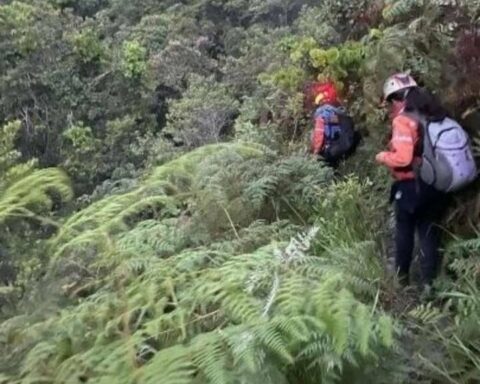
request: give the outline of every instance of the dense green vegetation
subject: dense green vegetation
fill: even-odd
[[[456,196],[445,222],[445,268],[432,299],[400,291],[389,269],[390,241],[388,195],[389,176],[372,161],[384,144],[388,125],[378,103],[382,81],[394,71],[408,70],[437,94],[475,138],[480,122],[477,110],[480,100],[480,3],[476,0],[316,0],[182,0],[6,0],[0,6],[0,383],[160,383],[164,384],[211,383],[480,383],[480,228],[478,184]],[[309,81],[333,77],[365,138],[358,152],[335,173],[306,154],[310,125]]]

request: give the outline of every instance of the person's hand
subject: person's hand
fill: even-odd
[[[384,152],[381,152],[376,155],[375,159],[377,163],[382,164],[384,163]]]

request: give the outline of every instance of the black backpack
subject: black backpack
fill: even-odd
[[[328,112],[328,116],[324,116],[325,126],[325,146],[321,156],[328,162],[333,163],[346,158],[354,152],[360,140],[360,136],[359,132],[355,130],[353,119],[345,113],[339,112],[333,114]]]

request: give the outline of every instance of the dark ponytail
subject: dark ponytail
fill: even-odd
[[[405,98],[406,103],[405,110],[408,112],[416,112],[421,114],[425,116],[429,119],[433,121],[438,121],[442,120],[448,116],[448,113],[435,96],[425,88],[416,87],[411,89],[410,89]]]

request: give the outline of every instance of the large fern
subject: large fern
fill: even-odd
[[[241,380],[257,373],[269,382],[273,382],[266,373],[275,368],[285,375],[298,364],[312,364],[312,368],[326,378],[334,372],[341,376],[343,367],[353,362],[355,358],[379,359],[378,348],[392,346],[392,323],[385,317],[378,318],[374,311],[357,301],[344,287],[341,273],[313,274],[314,268],[303,268],[308,264],[321,270],[321,260],[312,258],[307,253],[313,233],[294,241],[284,250],[275,245],[268,246],[248,255],[212,253],[203,263],[184,268],[178,268],[195,255],[190,251],[164,260],[152,256],[133,268],[120,267],[103,289],[82,303],[36,326],[41,331],[25,330],[25,336],[39,341],[24,361],[20,383],[45,378],[59,383],[73,377],[84,377],[97,382],[130,382],[135,376],[143,383],[157,382],[160,377],[163,382],[205,382],[222,383]]]
[[[58,169],[45,169],[35,171],[28,175],[17,180],[0,192],[0,223],[4,223],[9,219],[16,218],[43,219],[37,214],[50,210],[56,197],[64,200],[68,200],[72,198],[72,192],[69,179],[64,172]]]
[[[21,164],[20,159],[21,153],[15,149],[15,140],[21,128],[21,122],[17,120],[6,124],[0,128],[0,225],[5,225],[8,220],[36,219],[42,221],[47,219],[40,215],[47,212],[52,208],[55,201],[63,200],[67,201],[72,198],[72,192],[68,176],[62,170],[55,168],[35,170],[36,162],[35,158]]]
[[[131,382],[135,378],[144,383],[161,382],[245,382],[249,380],[272,382],[299,376],[299,367],[307,367],[324,380],[342,377],[345,369],[353,370],[359,360],[371,363],[382,359],[382,353],[393,346],[394,327],[391,319],[378,313],[378,308],[357,300],[372,294],[360,278],[356,284],[345,284],[350,273],[327,257],[314,257],[308,253],[313,240],[329,235],[320,228],[285,243],[296,227],[279,218],[296,218],[300,224],[307,220],[305,202],[311,208],[325,186],[327,175],[317,163],[300,157],[281,160],[258,149],[233,144],[204,148],[163,166],[144,179],[137,190],[103,199],[75,215],[67,221],[50,245],[55,254],[47,279],[56,280],[72,298],[86,297],[54,316],[39,318],[34,327],[18,329],[13,322],[2,326],[0,332],[14,359],[22,359],[21,369],[8,368],[21,383],[39,380],[62,382],[70,378],[100,382]],[[254,196],[259,196],[241,221],[242,209]],[[272,181],[263,185],[257,181],[268,178]],[[218,226],[220,219],[228,225]],[[359,295],[352,295],[349,286]]]
[[[192,188],[198,167],[211,156],[227,155],[233,153],[237,153],[238,157],[243,160],[251,157],[260,156],[262,152],[260,147],[237,144],[221,144],[203,147],[180,158],[157,168],[149,175],[139,187],[125,194],[114,195],[98,201],[69,218],[52,241],[52,249],[54,250],[57,267],[62,271],[71,264],[66,260],[70,258],[75,265],[79,262],[78,257],[81,253],[88,260],[100,252],[113,252],[115,236],[126,231],[146,219],[159,219],[178,216],[180,209],[195,192]]]

